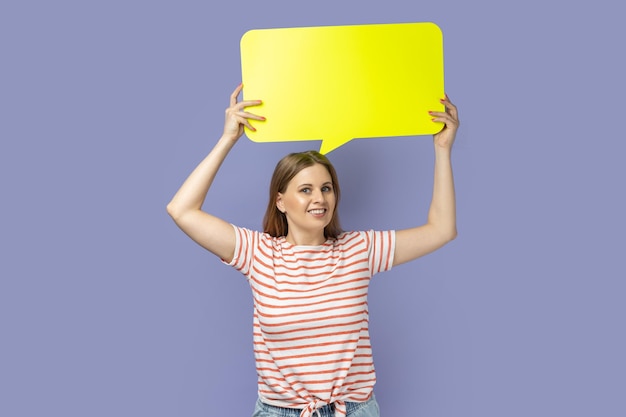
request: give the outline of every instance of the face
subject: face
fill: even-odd
[[[297,174],[292,179],[288,184],[285,193],[278,193],[276,205],[278,209],[286,215],[288,226],[288,235],[296,235],[316,236],[323,241],[324,229],[330,222],[334,213],[336,202],[331,176],[325,166],[319,164],[315,164],[303,169]]]

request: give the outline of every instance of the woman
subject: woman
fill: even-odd
[[[192,172],[167,206],[167,210],[178,226],[196,242],[245,275],[252,289],[254,300],[254,348],[258,377],[259,395],[254,416],[379,416],[378,407],[373,392],[375,377],[368,331],[367,290],[371,276],[434,251],[456,237],[455,197],[451,161],[451,150],[459,124],[457,110],[447,97],[441,99],[446,112],[430,112],[433,122],[444,122],[444,128],[434,136],[435,160],[433,195],[426,224],[409,229],[392,231],[342,232],[336,212],[340,191],[335,171],[327,158],[314,151],[286,155],[277,165],[271,181],[269,201],[263,224],[264,233],[237,227],[201,210],[205,197],[222,162],[247,127],[254,131],[251,120],[264,121],[263,117],[245,110],[261,104],[260,100],[237,101],[243,86],[239,85],[231,95],[222,136],[209,154]]]

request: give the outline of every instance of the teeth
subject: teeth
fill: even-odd
[[[325,211],[325,209],[316,209],[308,211],[312,214],[323,214]]]

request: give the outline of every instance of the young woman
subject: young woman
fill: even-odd
[[[290,154],[278,162],[272,178],[268,206],[263,223],[264,232],[253,231],[235,226],[201,210],[204,200],[218,170],[228,153],[244,132],[244,126],[256,130],[249,121],[266,119],[245,109],[261,104],[259,100],[237,101],[243,86],[239,85],[231,95],[222,136],[209,154],[192,172],[167,206],[168,212],[180,228],[195,241],[246,276],[254,296],[253,339],[258,377],[259,396],[253,416],[334,416],[367,417],[380,416],[373,392],[375,376],[368,330],[367,291],[371,276],[434,251],[456,237],[455,195],[451,162],[451,151],[459,124],[457,110],[447,97],[441,99],[446,112],[430,112],[433,121],[444,123],[444,128],[434,136],[435,161],[433,194],[426,224],[397,231],[343,232],[336,213],[340,190],[335,170],[326,157],[314,151]]]

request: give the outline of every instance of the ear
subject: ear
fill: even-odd
[[[276,197],[276,206],[281,213],[285,213],[284,203],[283,202],[281,193],[278,193]]]

